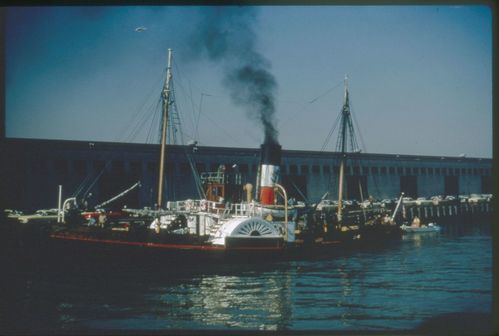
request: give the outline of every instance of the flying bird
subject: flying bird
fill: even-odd
[[[138,32],[143,32],[147,30],[147,28],[143,26],[142,26],[135,28],[135,31]]]

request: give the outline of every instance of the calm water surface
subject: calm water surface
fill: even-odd
[[[417,328],[421,323],[441,314],[460,312],[472,313],[490,313],[492,301],[492,261],[490,225],[446,227],[442,233],[407,236],[400,242],[361,250],[342,251],[319,259],[281,262],[266,262],[259,260],[248,260],[238,263],[173,265],[169,263],[129,263],[123,260],[111,263],[47,263],[42,260],[25,266],[12,256],[1,256],[4,267],[0,316],[0,331],[37,331],[50,329],[58,331],[204,329],[229,330],[233,329],[272,330],[404,330]]]

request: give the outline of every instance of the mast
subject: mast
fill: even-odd
[[[345,164],[346,154],[346,142],[347,124],[349,120],[350,116],[349,100],[348,93],[348,79],[345,74],[345,85],[344,104],[342,109],[341,124],[339,139],[339,146],[341,149],[341,156],[339,176],[338,203],[338,207],[337,214],[338,222],[341,223],[342,219],[342,212],[344,175]]]
[[[164,165],[166,153],[165,154],[166,144],[166,138],[169,107],[170,88],[171,72],[172,49],[168,48],[168,62],[166,78],[162,94],[163,101],[162,106],[163,106],[162,113],[161,143],[160,155],[159,170],[158,189],[157,206],[159,210],[162,206],[163,198],[164,176]]]

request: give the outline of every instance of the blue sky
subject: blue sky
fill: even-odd
[[[372,153],[411,154],[492,157],[492,20],[489,8],[481,6],[266,6],[253,8],[254,20],[249,22],[255,43],[254,48],[264,59],[277,84],[275,95],[275,117],[279,141],[285,149],[320,150],[341,109],[343,94],[343,77],[348,74],[351,105],[365,151]],[[185,141],[195,139],[202,145],[256,148],[264,141],[261,126],[232,100],[227,86],[223,84],[224,62],[217,62],[201,57],[198,48],[193,46],[190,38],[197,28],[197,23],[208,15],[205,7],[166,7],[121,6],[117,7],[12,7],[7,10],[6,42],[6,132],[8,137],[109,141],[151,142],[157,138],[159,110],[158,101],[165,74],[167,49],[172,47],[174,54],[173,73],[176,101],[181,118]],[[334,151],[334,136],[325,149]],[[148,28],[142,32],[134,31],[139,25]],[[238,8],[232,7],[231,12],[237,14]]]

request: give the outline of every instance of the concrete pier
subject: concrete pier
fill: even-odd
[[[440,221],[453,218],[460,217],[464,219],[473,218],[478,218],[482,216],[490,216],[492,213],[492,207],[490,202],[482,202],[480,203],[464,203],[442,204],[427,206],[406,206],[406,216],[403,220],[411,222],[416,214],[423,222]]]

